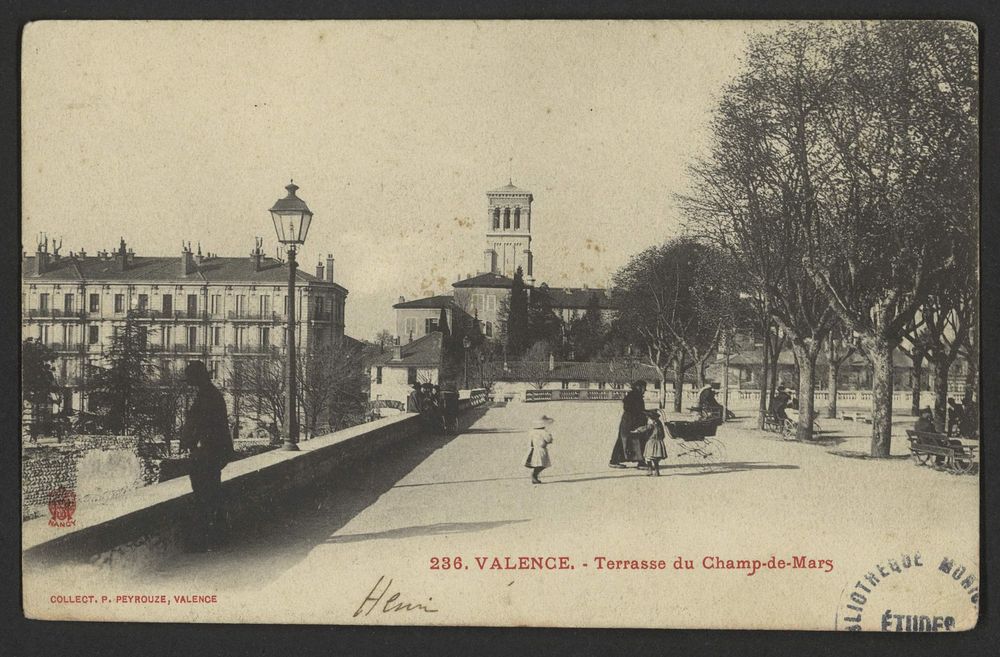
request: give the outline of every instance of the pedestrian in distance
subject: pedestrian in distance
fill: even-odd
[[[213,384],[203,361],[191,361],[185,370],[185,380],[197,389],[196,395],[186,415],[181,437],[181,447],[189,450],[189,474],[195,504],[194,523],[188,539],[189,548],[195,551],[207,551],[217,547],[221,540],[222,528],[220,518],[223,502],[221,471],[234,455],[233,445],[228,422],[226,405],[222,394]]]
[[[957,432],[963,423],[964,419],[964,408],[962,404],[958,404],[953,397],[949,397],[947,400],[948,411],[947,412],[947,434],[950,436]]]
[[[529,434],[529,450],[524,462],[524,466],[531,469],[531,484],[541,484],[539,474],[546,468],[552,466],[547,446],[553,442],[552,436],[548,429],[554,422],[553,418],[542,414],[532,424]]]

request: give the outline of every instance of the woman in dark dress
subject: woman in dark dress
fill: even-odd
[[[644,398],[646,383],[642,380],[631,383],[631,389],[625,396],[623,400],[623,413],[620,421],[618,433],[613,448],[609,464],[612,467],[625,468],[624,461],[637,461],[640,468],[645,465],[642,456],[642,444],[639,445],[638,453],[630,453],[635,451],[628,448],[630,436],[634,441],[635,435],[630,433],[634,430],[646,426],[647,420]]]

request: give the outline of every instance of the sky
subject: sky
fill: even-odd
[[[33,253],[38,232],[63,240],[62,252],[114,248],[122,236],[138,255],[179,255],[183,240],[224,256],[248,255],[258,235],[271,255],[278,247],[268,210],[292,178],[315,216],[299,262],[310,273],[321,256],[335,255],[335,280],[348,289],[346,333],[364,339],[394,325],[393,302],[448,292],[452,281],[481,270],[488,218],[486,191],[512,182],[534,194],[532,229],[536,279],[552,286],[604,286],[630,255],[679,233],[682,220],[672,197],[685,189],[685,168],[709,143],[708,123],[725,83],[735,75],[748,32],[767,29],[767,23],[673,21],[515,22],[38,22],[24,30],[22,84],[23,174],[23,247]]]

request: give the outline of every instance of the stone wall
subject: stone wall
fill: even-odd
[[[100,508],[78,509],[78,524],[69,530],[47,526],[45,517],[23,523],[25,560],[34,563],[71,562],[134,567],[145,567],[182,548],[181,530],[192,509],[190,486],[185,479],[176,479],[138,489]],[[301,443],[301,452],[270,451],[230,463],[222,473],[226,512],[232,527],[249,526],[257,519],[291,500],[297,499],[296,494],[323,484],[337,469],[377,454],[391,453],[393,445],[406,440],[420,439],[425,433],[423,424],[416,414],[405,414],[356,426]],[[479,394],[459,402],[463,412],[485,403],[485,395]]]
[[[136,436],[84,435],[58,442],[42,441],[24,444],[22,448],[22,520],[45,515],[49,494],[59,487],[74,491],[81,503],[93,504],[103,502],[130,491],[159,481],[160,446],[142,440]]]

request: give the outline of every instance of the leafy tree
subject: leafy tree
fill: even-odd
[[[555,313],[549,289],[544,283],[529,292],[527,345],[532,346],[539,342],[544,342],[550,345],[550,349],[557,351],[556,345],[561,347],[563,343],[563,323],[559,316]]]
[[[601,310],[598,295],[593,291],[588,300],[588,306],[583,315],[572,321],[567,332],[569,345],[576,361],[585,361],[592,360],[600,356],[606,342],[607,331],[602,320]]]
[[[506,336],[506,342],[507,354],[509,358],[518,358],[528,346],[529,315],[528,306],[528,294],[524,284],[522,268],[518,267],[514,275],[506,316],[501,319]]]
[[[157,429],[158,419],[161,415],[159,393],[155,382],[159,372],[155,351],[150,350],[147,327],[137,322],[130,316],[113,336],[106,354],[105,366],[92,366],[93,370],[89,377],[89,395],[91,407],[101,416],[99,421],[103,430],[110,433],[127,435],[152,433]]]
[[[51,404],[53,395],[58,392],[59,388],[56,384],[53,363],[56,357],[54,352],[46,345],[32,338],[28,338],[21,343],[21,379],[22,401],[29,403],[31,418],[31,430],[34,435],[39,429],[39,414]]]

